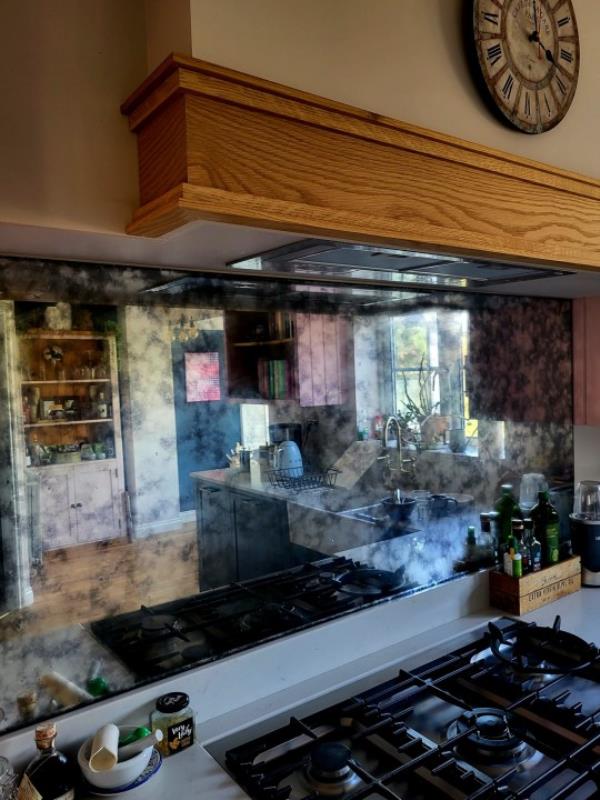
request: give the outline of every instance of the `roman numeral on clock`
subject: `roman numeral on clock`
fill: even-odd
[[[492,66],[499,62],[502,58],[502,48],[500,44],[495,44],[487,49],[487,57],[489,61]]]
[[[571,20],[571,16],[566,16],[557,21],[557,22],[558,27],[563,27],[567,25],[568,25]]]
[[[501,90],[503,95],[507,100],[511,98],[512,91],[514,84],[514,79],[512,74],[509,74],[504,83]]]
[[[563,96],[565,95],[567,91],[567,87],[566,86],[561,79],[559,75],[556,75],[556,82],[560,91]]]
[[[569,63],[573,63],[573,56],[571,52],[567,50],[561,48],[560,53],[560,58],[565,61]]]
[[[527,116],[531,116],[531,100],[530,93],[526,91],[525,98],[524,109],[526,117]]]
[[[483,16],[484,20],[492,24],[497,26],[499,21],[499,14],[492,12],[483,12]]]

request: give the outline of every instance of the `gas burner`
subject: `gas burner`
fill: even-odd
[[[195,663],[207,657],[212,651],[204,645],[192,645],[181,650],[181,657],[184,662],[189,663]]]
[[[449,725],[447,736],[452,738],[468,732],[456,746],[455,751],[459,757],[477,765],[485,765],[484,770],[489,772],[489,766],[508,767],[518,765],[522,768],[530,767],[537,754],[536,750],[523,739],[520,729],[511,714],[500,709],[488,707],[481,707],[466,712]]]
[[[168,635],[178,632],[179,623],[175,617],[165,614],[153,614],[149,613],[142,617],[140,624],[140,634],[142,639],[153,639],[167,634]]]
[[[315,790],[318,796],[329,797],[344,797],[360,784],[361,780],[351,766],[351,750],[341,742],[322,742],[315,745],[311,751],[305,773],[306,778],[311,789]]]
[[[342,575],[338,580],[339,585],[341,590],[350,594],[371,597],[378,597],[395,592],[402,586],[403,578],[403,569],[396,572],[366,568],[355,568]]]
[[[236,629],[239,633],[249,635],[259,632],[267,635],[276,632],[280,632],[303,623],[305,619],[301,613],[294,608],[286,608],[274,605],[262,606],[254,610],[242,614],[235,622]]]
[[[507,642],[502,630],[493,623],[488,624],[491,637],[490,647],[496,658],[516,671],[529,674],[558,675],[574,674],[588,668],[598,657],[600,653],[594,644],[588,643],[579,637],[561,630],[561,618],[557,616],[552,628],[532,625],[517,629],[511,636],[511,641]]]

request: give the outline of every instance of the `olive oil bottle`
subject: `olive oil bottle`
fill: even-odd
[[[541,545],[541,554],[542,566],[548,566],[559,562],[559,545],[560,523],[559,514],[551,504],[547,490],[538,493],[538,504],[531,509],[530,516],[533,521],[534,533]]]

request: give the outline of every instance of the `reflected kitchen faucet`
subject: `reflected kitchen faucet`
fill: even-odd
[[[415,458],[402,458],[402,435],[400,422],[396,416],[390,415],[386,420],[383,431],[382,438],[382,447],[387,453],[377,458],[378,460],[385,461],[390,481],[396,471],[402,474],[408,474],[414,477],[414,468]],[[389,453],[390,433],[391,429],[395,424],[397,431],[397,438],[396,442],[398,453],[399,467],[392,467],[391,462],[391,454]]]

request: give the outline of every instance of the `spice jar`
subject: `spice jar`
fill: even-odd
[[[194,713],[189,704],[189,696],[182,692],[172,692],[159,697],[156,702],[156,710],[151,713],[151,726],[153,731],[160,730],[163,734],[163,740],[156,745],[163,756],[167,757],[190,747],[194,741]]]

